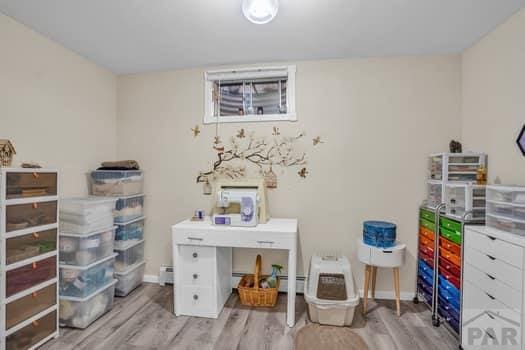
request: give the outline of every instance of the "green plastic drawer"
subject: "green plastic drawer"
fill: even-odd
[[[420,222],[420,226],[421,226],[427,229],[433,231],[431,232],[435,232],[435,225],[434,223],[424,219],[421,219]]]
[[[450,230],[443,227],[441,227],[440,230],[440,234],[445,238],[455,243],[460,244],[461,244],[461,233],[458,231]]]
[[[447,229],[459,232],[461,232],[461,223],[447,218],[442,217],[440,220],[440,226]]]
[[[429,210],[421,209],[420,212],[420,218],[427,220],[433,223],[435,222],[435,214]]]

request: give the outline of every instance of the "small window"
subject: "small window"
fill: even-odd
[[[205,95],[206,101],[204,123],[258,121],[296,121],[295,106],[295,66],[289,67],[272,67],[216,71],[210,71],[205,74]]]

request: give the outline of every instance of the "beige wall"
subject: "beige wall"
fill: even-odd
[[[309,146],[310,174],[306,180],[300,180],[293,168],[279,178],[279,188],[270,192],[271,213],[278,217],[298,217],[300,225],[299,248],[300,274],[312,253],[338,251],[351,257],[359,286],[362,280],[362,265],[356,261],[356,242],[361,236],[363,221],[367,219],[385,219],[397,222],[399,239],[409,244],[407,263],[402,272],[402,291],[413,291],[415,282],[415,267],[417,220],[417,208],[425,196],[426,158],[429,153],[447,149],[448,140],[460,137],[461,62],[459,56],[340,60],[297,63],[297,109],[299,121],[295,123],[282,123],[221,125],[221,135],[229,136],[240,127],[270,135],[272,126],[278,124],[283,134],[307,131],[307,144],[318,134],[327,142],[314,149]],[[202,187],[195,183],[195,177],[214,157],[210,146],[215,126],[203,126],[201,137],[193,138],[190,128],[203,122],[203,69],[193,69],[158,73],[123,76],[118,78],[118,158],[137,158],[145,170],[147,202],[147,235],[146,254],[148,274],[158,274],[159,264],[171,264],[170,226],[190,216],[195,208],[210,208],[210,197],[202,196]],[[234,251],[234,271],[249,271],[253,266],[255,251]],[[390,270],[379,273],[378,290],[392,290]],[[285,261],[284,254],[264,254],[265,265]]]
[[[22,161],[35,161],[47,167],[55,167],[61,170],[61,195],[75,195],[87,193],[85,174],[87,170],[96,167],[101,160],[115,157],[116,147],[116,79],[114,75],[5,16],[0,13],[0,138],[7,138],[12,140],[17,150],[14,165],[18,166]]]
[[[498,177],[502,183],[525,185],[525,159],[519,150],[515,141],[525,121],[525,9],[523,9],[471,48],[465,51],[462,58],[462,140],[466,146],[475,149],[487,151],[489,159],[489,179],[492,183]]]

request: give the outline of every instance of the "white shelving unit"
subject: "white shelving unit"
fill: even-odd
[[[31,169],[1,168],[0,173],[0,322],[0,350],[8,348],[27,349],[35,349],[49,340],[58,336],[58,248],[59,244],[58,229],[58,171],[51,169]]]

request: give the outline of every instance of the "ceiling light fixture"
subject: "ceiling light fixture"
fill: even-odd
[[[269,22],[274,19],[277,14],[279,6],[278,0],[242,0],[242,10],[245,17],[251,22],[257,24],[264,24]]]

